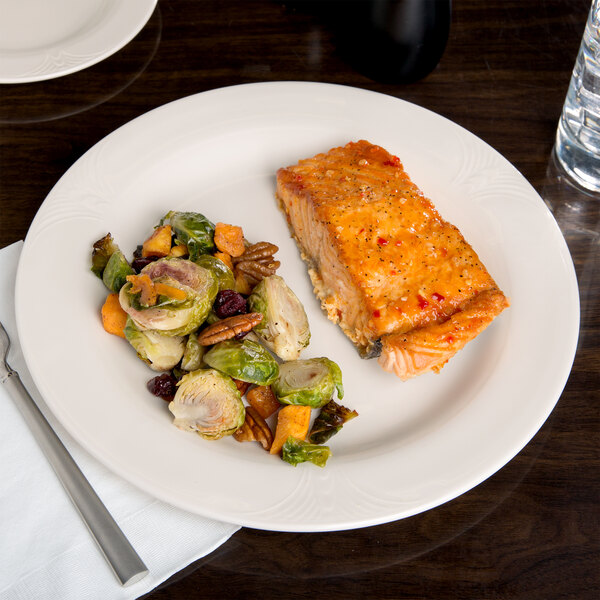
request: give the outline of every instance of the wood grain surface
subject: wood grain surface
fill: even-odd
[[[550,207],[568,242],[578,276],[581,302],[581,328],[578,349],[570,378],[556,408],[531,442],[505,467],[470,492],[438,508],[398,522],[353,531],[313,534],[279,533],[242,529],[211,555],[188,567],[145,597],[149,600],[283,598],[344,600],[349,598],[506,599],[514,600],[557,599],[590,600],[599,598],[600,548],[599,505],[600,299],[600,195],[589,195],[570,184],[551,159],[555,132],[589,7],[588,0],[453,0],[449,41],[438,65],[427,77],[412,83],[394,82],[394,53],[377,54],[367,43],[362,50],[369,61],[381,61],[386,75],[375,77],[350,58],[344,48],[344,31],[353,26],[356,46],[361,47],[360,29],[345,19],[347,2],[280,2],[264,0],[160,0],[155,13],[134,40],[108,59],[78,73],[46,82],[0,86],[0,248],[24,237],[42,201],[61,176],[80,156],[111,131],[150,109],[191,94],[238,83],[286,80],[333,82],[381,92],[421,105],[458,123],[498,150],[526,177]]]

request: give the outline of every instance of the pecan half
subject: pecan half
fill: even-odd
[[[248,246],[240,256],[233,258],[234,264],[244,261],[255,261],[273,256],[279,249],[275,244],[263,241]]]
[[[234,270],[234,274],[236,278],[236,289],[242,293],[251,293],[252,289],[264,278],[274,274],[279,267],[281,263],[273,258],[273,254],[279,250],[278,246],[269,242],[262,241],[248,246],[242,255],[233,258]]]
[[[248,405],[246,408],[246,415],[244,423],[233,435],[236,440],[241,442],[248,441],[258,441],[266,451],[270,450],[273,440],[273,435],[268,425],[258,412]]]
[[[246,419],[240,428],[237,429],[233,434],[234,439],[239,442],[257,441],[254,434],[247,419]]]
[[[198,338],[198,343],[205,346],[210,345],[233,338],[237,335],[248,332],[261,321],[263,317],[261,313],[249,313],[245,314],[237,315],[215,322],[199,333]]]
[[[236,269],[240,272],[244,273],[244,275],[249,276],[259,281],[266,277],[274,274],[281,264],[280,261],[272,260],[264,264],[262,261],[244,261],[236,263]]]

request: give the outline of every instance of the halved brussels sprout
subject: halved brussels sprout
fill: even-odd
[[[343,425],[348,421],[358,416],[357,410],[352,410],[335,402],[334,400],[330,400],[321,410],[314,422],[308,438],[311,443],[318,444],[323,444],[342,429]]]
[[[185,345],[185,338],[180,336],[168,336],[152,330],[143,331],[137,328],[130,316],[124,329],[125,337],[136,351],[139,357],[151,367],[154,371],[166,371],[171,369],[179,363],[184,353]]]
[[[204,254],[197,257],[194,261],[196,264],[209,270],[214,274],[218,282],[219,287],[219,291],[226,289],[233,289],[235,285],[235,280],[234,275],[230,268],[221,260],[208,254]]]
[[[97,277],[102,278],[102,275],[110,257],[113,253],[119,249],[118,245],[114,241],[113,236],[109,233],[97,241],[93,244],[92,255],[92,265],[91,270]]]
[[[316,408],[324,406],[332,397],[335,388],[337,391],[337,396],[341,399],[344,395],[341,370],[338,365],[327,358],[323,357],[287,362],[280,366],[278,379],[272,384],[272,389],[281,403],[288,404],[304,405]]]
[[[263,279],[254,289],[248,300],[248,304],[250,312],[259,312],[263,314],[263,320],[255,329],[267,347],[284,361],[295,360],[299,357],[301,350],[309,344],[310,338],[310,332],[309,323],[303,305],[281,277],[276,275],[272,275]]]
[[[232,434],[245,422],[245,410],[240,393],[231,378],[213,369],[200,369],[184,375],[177,385],[177,391],[173,400],[169,404],[169,409],[174,416],[173,424],[183,430],[194,432],[206,439],[213,440]]]
[[[136,273],[130,265],[109,232],[108,234],[93,244],[92,257],[92,265],[91,269],[93,273],[102,279],[107,288],[113,292],[118,293],[121,288],[126,282],[126,276]]]
[[[116,250],[110,257],[102,275],[102,279],[107,288],[108,288],[113,292],[118,293],[125,283],[127,283],[126,276],[135,274],[134,270],[127,261],[121,250]]]
[[[294,466],[303,462],[311,462],[317,466],[324,467],[328,459],[331,455],[331,451],[329,447],[320,445],[312,444],[306,442],[290,436],[283,445],[282,450],[282,459],[290,464]]]
[[[206,351],[206,347],[199,344],[197,335],[195,333],[191,333],[188,337],[181,363],[181,368],[186,371],[193,371],[199,369],[203,364],[203,357]]]
[[[127,283],[122,287],[119,296],[120,304],[133,320],[139,329],[156,329],[167,335],[186,335],[198,328],[207,316],[218,291],[218,284],[212,272],[188,260],[177,258],[164,258],[148,264],[140,273],[148,275],[153,282],[158,282],[183,290],[187,296],[182,301],[159,295],[157,304],[147,307],[142,306],[137,295],[131,293],[132,283]]]
[[[269,385],[277,378],[279,371],[279,366],[270,353],[257,342],[246,339],[242,341],[230,340],[218,343],[211,348],[204,356],[205,363],[214,368],[234,378],[245,382],[254,383],[258,385]]]
[[[185,212],[171,211],[161,219],[160,225],[170,224],[178,242],[186,245],[188,249],[190,259],[195,260],[200,254],[208,254],[214,250],[214,232],[215,226],[203,214],[192,212]]]

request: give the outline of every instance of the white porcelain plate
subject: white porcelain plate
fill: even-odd
[[[158,0],[0,0],[0,83],[22,83],[46,80],[76,72],[99,62],[116,52],[131,41],[149,19]]]
[[[137,118],[100,141],[68,170],[45,200],[28,233],[19,267],[16,292],[17,320],[24,354],[37,386],[57,418],[86,449],[115,472],[164,501],[205,516],[262,529],[304,531],[347,529],[392,521],[429,509],[460,495],[490,476],[518,453],[548,417],[560,395],[569,374],[577,343],[579,315],[578,292],[571,258],[559,228],[539,196],[513,166],[481,140],[443,117],[398,99],[358,89],[325,84],[289,82],[245,85],[215,90],[175,101]],[[166,403],[148,393],[144,383],[154,375],[125,341],[103,331],[98,313],[107,291],[89,270],[91,244],[109,231],[128,256],[168,210],[197,210],[212,220],[240,224],[249,240],[268,240],[279,245],[280,273],[306,306],[313,337],[303,357],[327,356],[341,364],[346,392],[343,403],[361,414],[329,441],[333,454],[324,470],[308,463],[292,467],[253,443],[240,444],[230,437],[212,443],[173,427]],[[408,172],[445,218],[460,227],[513,305],[437,374],[427,374],[405,383],[380,369],[376,361],[362,361],[340,330],[323,315],[313,295],[307,273],[274,198],[276,169],[361,137],[400,156]]]

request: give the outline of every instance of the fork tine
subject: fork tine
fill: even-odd
[[[13,369],[10,366],[7,361],[9,351],[11,342],[7,332],[0,321],[0,383],[4,383],[6,378],[14,373]]]
[[[10,348],[10,339],[2,323],[0,321],[0,349],[2,353],[3,358],[6,359],[8,352]]]

